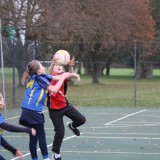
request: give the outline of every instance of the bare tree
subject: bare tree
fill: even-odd
[[[119,41],[136,39],[137,40],[154,40],[154,22],[150,13],[150,9],[149,0],[96,0],[75,0],[45,0],[45,4],[43,0],[26,0],[22,1],[18,0],[6,0],[0,2],[0,11],[3,21],[3,25],[13,25],[18,27],[19,34],[16,36],[20,37],[20,32],[24,31],[25,41],[21,44],[22,50],[20,49],[19,55],[23,53],[22,61],[18,68],[22,67],[23,71],[28,59],[30,61],[29,46],[34,45],[33,40],[38,40],[38,43],[45,41],[50,46],[56,46],[63,42],[63,47],[69,50],[76,52],[75,55],[81,54],[82,60],[87,60],[88,62],[92,77],[94,83],[98,83],[99,71],[104,66],[100,66],[98,62],[107,60],[110,55],[103,50],[108,49],[115,48],[115,42]],[[34,50],[32,50],[32,55],[35,55]],[[19,71],[20,76],[22,71]],[[30,41],[27,42],[28,38]]]
[[[17,69],[19,74],[19,86],[21,85],[21,81],[20,80],[23,73],[25,69],[27,63],[31,60],[35,58],[35,41],[36,37],[42,30],[46,30],[45,25],[47,19],[46,15],[46,11],[48,6],[48,0],[46,0],[45,4],[43,0],[26,0],[22,1],[18,0],[6,0],[0,2],[0,16],[1,14],[3,28],[5,32],[3,32],[5,36],[10,36],[10,32],[8,32],[7,28],[13,27],[16,32],[15,38],[11,39],[12,43],[6,41],[6,44],[11,46],[7,48],[14,48],[16,55],[16,62],[13,62],[14,58],[11,58],[13,54],[13,50],[6,50],[5,53],[9,53],[10,55],[8,57],[12,63],[15,63]],[[23,39],[21,38],[23,35]]]
[[[90,55],[89,59],[92,65],[88,66],[92,72],[93,83],[98,83],[98,75],[97,73],[100,67],[101,66],[95,62],[103,59],[108,59],[112,56],[107,53],[102,51],[106,48],[110,49],[115,48],[117,42],[125,40],[137,40],[141,41],[145,40],[150,41],[154,40],[154,22],[150,14],[150,10],[149,1],[145,0],[140,0],[142,1],[137,0],[133,1],[134,0],[121,0],[123,1],[115,0],[110,1],[106,0],[92,1],[86,1],[85,8],[85,14],[90,17],[90,21],[86,24],[89,25],[92,30],[92,34],[90,34],[89,40],[90,44],[88,46],[88,52]],[[143,56],[144,60],[146,56]],[[104,56],[99,56],[102,55]]]

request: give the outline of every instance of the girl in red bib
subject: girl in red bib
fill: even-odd
[[[54,160],[61,160],[60,149],[64,137],[65,131],[64,123],[63,121],[63,117],[65,116],[71,119],[72,121],[67,124],[68,128],[73,131],[73,133],[77,136],[81,135],[80,134],[78,127],[85,123],[86,119],[79,111],[72,106],[66,98],[65,96],[67,89],[67,85],[68,79],[64,81],[59,90],[56,94],[49,92],[48,100],[47,105],[49,109],[49,113],[50,119],[51,119],[54,126],[55,135],[54,138],[53,142],[52,151],[54,152],[53,157]],[[63,66],[61,66],[55,63],[54,59],[53,57],[53,61],[49,69],[49,73],[53,75],[54,76],[61,75],[63,72]],[[80,76],[77,74],[73,72],[74,59],[73,57],[69,64],[69,72],[73,74],[73,77],[77,78],[77,81],[80,81]],[[52,80],[51,83],[53,86],[57,84],[58,81]]]

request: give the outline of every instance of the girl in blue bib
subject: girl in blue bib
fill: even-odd
[[[12,132],[23,132],[33,135],[34,137],[36,133],[35,129],[31,128],[33,129],[25,127],[19,127],[12,125],[11,125],[6,122],[5,121],[4,116],[3,118],[2,114],[0,114],[0,145],[9,151],[16,157],[23,157],[23,156],[20,150],[17,149],[11,145],[4,139],[3,134],[4,130],[6,130]],[[4,100],[2,95],[0,92],[0,110],[2,110],[5,106]],[[0,160],[5,160],[5,159],[1,154],[0,156]]]

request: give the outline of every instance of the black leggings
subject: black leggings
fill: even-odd
[[[48,153],[46,140],[46,136],[44,128],[44,123],[40,123],[38,124],[30,124],[30,127],[35,129],[36,131],[36,136],[32,136],[30,133],[30,138],[29,147],[32,159],[35,158],[39,157],[37,155],[37,141],[39,141],[39,146],[43,157],[44,156],[48,155]]]
[[[75,109],[72,105],[68,104],[64,109],[57,110],[51,109],[49,109],[49,113],[50,119],[51,119],[54,126],[55,135],[54,138],[52,149],[52,151],[58,154],[60,153],[60,148],[64,137],[65,131],[64,123],[63,120],[63,116],[65,116],[69,118],[73,121],[72,124],[73,127],[75,128],[80,126],[85,123],[86,119],[79,111]]]

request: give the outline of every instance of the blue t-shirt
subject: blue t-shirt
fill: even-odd
[[[5,122],[4,118],[0,113],[0,124],[4,122]]]
[[[22,104],[22,106],[21,107],[26,109],[33,110],[39,112],[41,112],[43,110],[45,99],[47,95],[47,88],[50,84],[51,86],[50,81],[53,79],[51,75],[43,74],[45,75],[33,75],[28,79],[26,91],[24,97]]]
[[[0,123],[1,125],[4,121],[5,122],[4,118],[0,113]],[[4,130],[0,128],[0,138],[1,138],[3,131]],[[0,142],[1,142],[1,141],[0,140]]]

